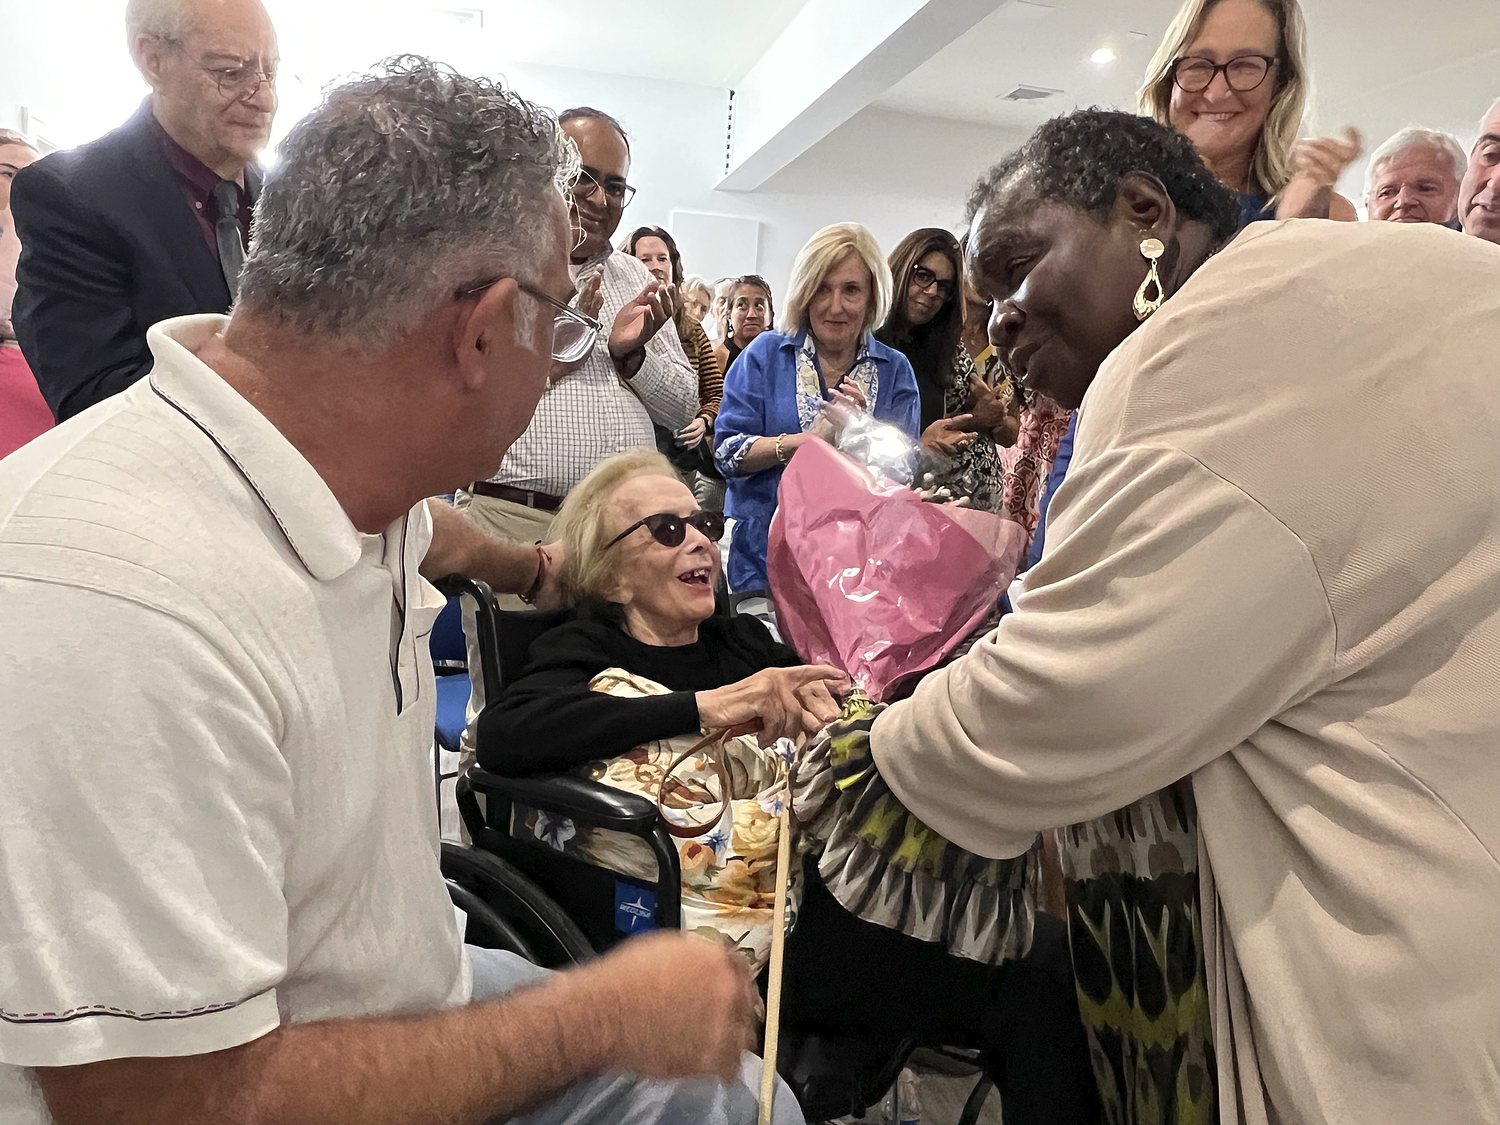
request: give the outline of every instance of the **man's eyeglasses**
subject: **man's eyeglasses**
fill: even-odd
[[[222,97],[232,100],[247,101],[257,95],[262,85],[269,85],[274,92],[277,71],[274,67],[263,71],[259,66],[248,65],[232,67],[200,67],[213,78]]]
[[[940,279],[930,270],[920,265],[916,265],[912,267],[911,276],[912,282],[921,290],[925,292],[935,291],[942,299],[946,300],[954,294],[954,279]]]
[[[680,546],[684,541],[688,527],[694,528],[712,542],[717,542],[723,537],[725,522],[722,512],[710,510],[698,510],[686,516],[666,512],[650,515],[631,525],[607,544],[605,550],[615,545],[643,526],[659,544],[670,548]]]
[[[627,183],[624,178],[616,175],[607,175],[592,167],[584,165],[578,171],[571,186],[571,192],[575,198],[587,199],[593,195],[596,190],[602,190],[609,205],[623,208],[628,205],[635,195],[637,189]]]
[[[1261,85],[1277,60],[1272,56],[1248,55],[1236,58],[1225,64],[1215,64],[1209,59],[1197,57],[1180,58],[1173,64],[1172,77],[1176,85],[1186,93],[1201,93],[1211,85],[1216,75],[1222,72],[1230,89],[1241,93],[1253,91]]]
[[[599,321],[534,287],[516,280],[517,288],[535,299],[553,307],[556,311],[553,323],[551,348],[553,360],[566,363],[576,362],[590,353],[602,329]],[[459,290],[456,296],[461,299],[477,296],[504,279],[506,274]]]

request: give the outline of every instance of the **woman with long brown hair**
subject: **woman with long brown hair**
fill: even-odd
[[[888,259],[895,287],[890,313],[874,336],[906,356],[914,369],[921,400],[922,443],[937,462],[929,484],[944,485],[968,498],[974,506],[1000,512],[1002,504],[1002,469],[997,448],[1012,445],[1016,436],[1016,400],[1009,382],[1003,379],[992,385],[978,374],[963,340],[965,325],[965,291],[962,249],[953,234],[941,228],[921,228],[905,236]],[[992,375],[1004,376],[998,368],[991,368]]]
[[[722,503],[723,482],[713,467],[713,441],[714,423],[722,400],[724,364],[718,350],[707,336],[700,322],[689,315],[685,301],[678,306],[673,320],[682,348],[698,375],[700,409],[690,424],[675,434],[656,426],[658,448],[681,471],[689,477],[690,486],[701,499]],[[671,234],[661,227],[643,226],[634,230],[621,246],[621,251],[635,257],[664,285],[682,286],[684,274],[679,251]]]

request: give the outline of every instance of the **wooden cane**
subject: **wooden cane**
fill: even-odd
[[[776,1080],[789,873],[791,862],[791,813],[792,793],[786,765],[783,760],[780,773],[786,787],[780,818],[777,867],[767,995],[766,1028],[762,1079],[759,1104],[759,1125],[771,1124]]]

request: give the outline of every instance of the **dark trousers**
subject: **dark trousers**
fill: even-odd
[[[915,1039],[918,1046],[961,1046],[980,1049],[984,1066],[1001,1094],[1005,1125],[1098,1125],[1101,1110],[1084,1029],[1080,1020],[1065,923],[1050,915],[1038,913],[1032,950],[1023,960],[991,967],[949,954],[940,947],[861,920],[848,913],[826,890],[810,862],[803,907],[787,945],[783,997],[783,1025],[821,1033],[888,1040],[892,1050],[905,1039]]]

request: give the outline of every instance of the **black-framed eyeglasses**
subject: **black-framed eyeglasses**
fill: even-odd
[[[723,537],[725,522],[723,513],[715,510],[701,509],[686,516],[668,512],[658,513],[646,517],[629,526],[606,545],[606,549],[617,544],[643,526],[659,544],[670,548],[680,546],[684,541],[688,527],[695,528],[711,542],[719,542]]]
[[[911,280],[919,289],[925,292],[935,291],[942,299],[946,300],[952,296],[955,290],[954,279],[939,279],[934,272],[920,265],[914,265],[911,271]]]
[[[1244,55],[1223,64],[1215,64],[1210,59],[1198,57],[1186,57],[1176,60],[1173,65],[1172,78],[1175,84],[1186,93],[1201,93],[1209,87],[1217,74],[1223,73],[1230,90],[1243,93],[1252,91],[1260,86],[1277,62],[1276,57],[1260,55]]]
[[[602,329],[600,322],[537,288],[517,280],[517,289],[552,307],[555,311],[552,334],[552,358],[560,362],[570,363],[578,361],[590,353]],[[462,299],[477,296],[510,275],[502,275],[458,290],[456,297]]]
[[[590,166],[585,165],[580,167],[571,185],[572,194],[577,198],[587,199],[594,194],[595,190],[602,190],[609,204],[623,208],[629,204],[635,195],[637,189],[627,183],[624,178],[616,175],[607,175]]]

